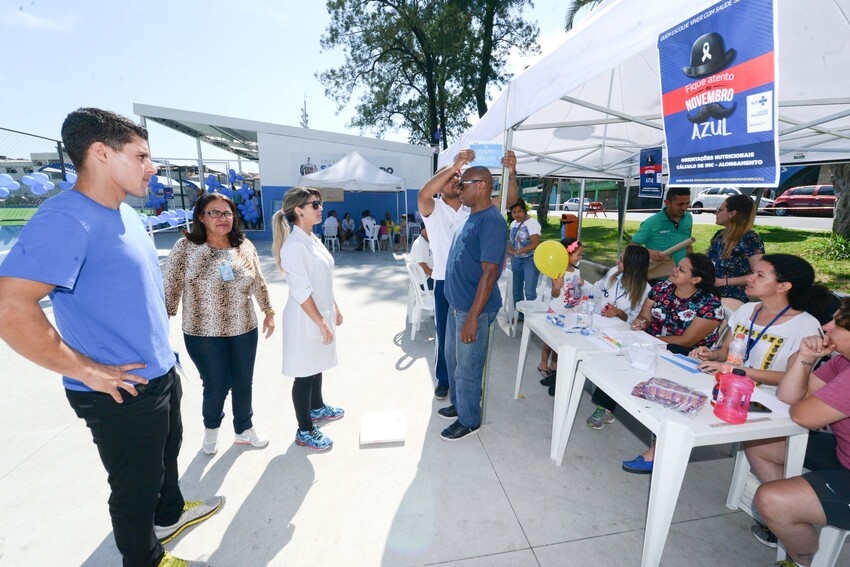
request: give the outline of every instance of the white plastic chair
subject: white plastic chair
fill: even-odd
[[[509,317],[509,331],[511,336],[516,336],[516,332],[519,314],[528,315],[534,313],[544,313],[548,311],[551,295],[551,279],[541,275],[538,280],[537,291],[537,296],[535,300],[522,300],[516,303],[511,317]]]
[[[340,248],[338,236],[338,227],[331,225],[323,225],[323,233],[324,245],[329,248],[331,252],[334,252],[334,246],[338,251]]]
[[[421,225],[418,223],[408,223],[407,226],[408,238],[408,242],[412,243],[421,233]]]
[[[737,452],[732,479],[726,505],[730,509],[740,509],[754,518],[753,499],[760,483],[756,476],[751,472],[750,465],[742,448]],[[850,531],[827,525],[821,528],[819,536],[819,548],[813,559],[811,567],[834,567],[841,552],[846,538],[850,535]]]
[[[379,241],[378,237],[379,231],[379,225],[374,225],[366,236],[363,242],[364,249],[368,242],[372,252],[374,252],[379,249]]]
[[[845,540],[850,532],[850,530],[845,530],[832,526],[823,526],[819,535],[819,548],[812,561],[811,567],[834,567],[842,550]]]
[[[427,278],[420,265],[414,262],[407,262],[406,265],[410,278],[410,288],[409,292],[413,297],[412,313],[410,318],[412,322],[410,339],[414,340],[421,321],[423,312],[430,312],[433,316],[435,309],[435,302],[433,292],[427,288]]]

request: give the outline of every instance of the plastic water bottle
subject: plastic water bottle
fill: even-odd
[[[590,294],[587,299],[587,303],[588,307],[587,306],[588,318],[588,326],[592,326],[596,307],[593,294]]]
[[[747,343],[744,332],[737,332],[734,339],[729,345],[726,363],[732,367],[738,367],[743,366],[747,348]]]
[[[754,389],[754,382],[747,377],[744,370],[740,368],[734,368],[731,373],[722,375],[718,400],[714,408],[714,414],[719,418],[729,423],[740,424],[746,422],[751,395]]]
[[[588,311],[589,303],[590,303],[587,296],[583,296],[579,304],[576,309],[576,326],[583,328],[590,327],[592,323],[592,313]]]

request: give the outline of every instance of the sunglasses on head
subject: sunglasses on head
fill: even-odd
[[[318,210],[321,205],[322,207],[322,203],[321,200],[316,199],[311,201],[310,201],[300,206],[302,208],[304,208],[311,204],[314,210]]]

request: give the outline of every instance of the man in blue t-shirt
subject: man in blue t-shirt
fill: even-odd
[[[440,434],[444,440],[453,441],[468,436],[479,428],[481,420],[481,399],[483,375],[490,327],[502,304],[497,282],[504,264],[506,252],[507,226],[505,219],[491,201],[493,179],[486,167],[471,167],[463,173],[459,186],[461,203],[470,209],[469,217],[460,231],[456,233],[449,252],[446,270],[445,293],[449,306],[446,334],[446,357],[452,405],[437,411],[440,416],[456,420]]]
[[[149,178],[157,172],[150,159],[146,130],[116,113],[85,107],[68,115],[62,127],[63,143],[78,173],[75,188],[47,200],[22,230],[20,237],[0,267],[0,337],[22,356],[48,369],[61,373],[70,405],[89,428],[108,476],[111,491],[109,506],[115,540],[125,566],[163,566],[177,563],[161,546],[187,528],[213,515],[221,506],[221,499],[185,502],[178,484],[177,458],[182,438],[180,407],[182,389],[174,368],[175,358],[168,341],[168,320],[157,253],[134,210],[123,202],[126,196],[146,197]],[[57,329],[51,325],[38,302],[48,295],[52,301]]]

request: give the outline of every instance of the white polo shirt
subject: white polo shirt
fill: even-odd
[[[433,258],[433,270],[432,279],[437,280],[444,280],[449,252],[454,236],[463,226],[470,214],[470,208],[461,204],[457,211],[440,199],[434,199],[434,209],[432,213],[423,219],[427,231]]]

